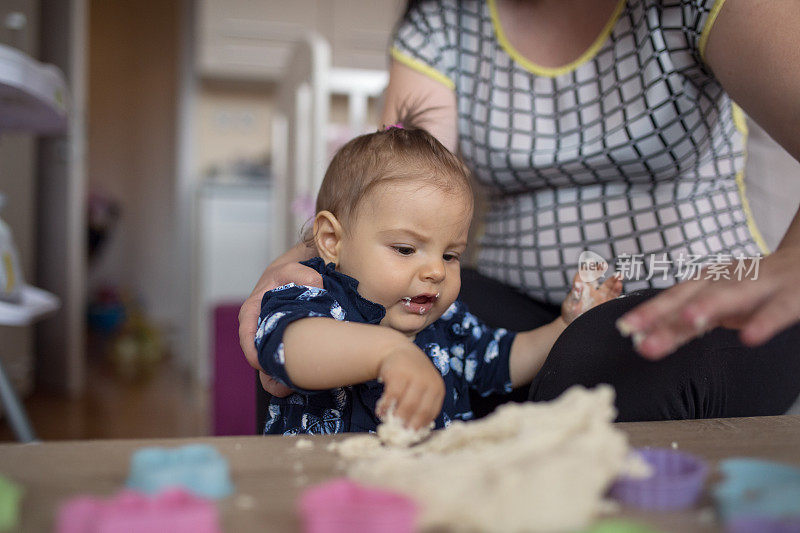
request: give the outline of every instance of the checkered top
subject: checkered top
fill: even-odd
[[[397,29],[392,57],[446,84],[456,92],[460,152],[489,193],[489,206],[480,240],[479,271],[541,300],[560,304],[577,269],[578,255],[587,248],[601,255],[612,265],[627,254],[645,254],[644,275],[650,254],[674,261],[681,255],[713,256],[719,253],[750,256],[767,251],[749,215],[742,178],[746,131],[740,110],[736,109],[701,59],[705,38],[722,2],[711,0],[621,0],[604,33],[580,61],[561,69],[544,69],[525,60],[504,40],[492,0],[445,0],[420,3]],[[625,282],[626,291],[674,284],[676,276]]]

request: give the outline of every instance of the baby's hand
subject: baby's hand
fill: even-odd
[[[589,309],[619,296],[622,290],[622,284],[621,277],[616,274],[611,276],[598,286],[597,282],[585,282],[580,279],[579,274],[576,274],[574,279],[572,288],[562,305],[562,319],[568,324]]]
[[[438,416],[441,410],[445,392],[444,382],[441,375],[428,358],[418,347],[409,342],[406,346],[400,346],[392,351],[381,363],[379,369],[379,380],[384,383],[384,392],[376,408],[376,413],[381,419],[394,404],[395,415],[405,422],[406,426],[415,430],[426,426]]]

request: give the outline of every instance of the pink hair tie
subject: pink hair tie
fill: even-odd
[[[398,123],[391,125],[385,127],[385,130],[388,130],[392,128],[404,129],[402,122],[398,122]]]

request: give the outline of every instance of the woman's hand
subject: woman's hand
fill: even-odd
[[[240,345],[249,364],[254,368],[260,371],[260,380],[265,390],[273,396],[284,397],[291,393],[291,389],[276,381],[270,376],[263,372],[258,362],[258,356],[255,346],[255,334],[257,329],[263,295],[269,290],[291,282],[300,285],[306,285],[322,288],[322,278],[316,271],[297,262],[292,262],[275,263],[267,268],[252,293],[243,304],[239,313],[239,335]]]
[[[779,332],[800,320],[800,280],[797,272],[800,261],[800,245],[779,249],[767,257],[747,260],[742,270],[736,272],[737,260],[721,269],[730,278],[708,279],[708,269],[698,279],[680,283],[635,308],[619,319],[617,326],[624,335],[632,335],[635,348],[647,359],[661,359],[692,339],[718,326],[740,330],[740,338],[745,345],[756,346],[766,342]]]
[[[622,288],[622,284],[621,277],[615,274],[606,279],[602,284],[598,285],[596,281],[590,282],[581,281],[580,274],[576,274],[573,280],[573,285],[568,295],[562,304],[561,311],[561,317],[567,325],[569,324],[582,314],[593,307],[615,298],[621,294]]]
[[[384,392],[376,407],[376,413],[380,419],[394,406],[396,416],[405,422],[406,426],[415,430],[426,426],[438,416],[441,410],[445,393],[444,380],[424,352],[412,343],[408,343],[393,350],[380,364],[378,371],[378,379],[384,383]]]

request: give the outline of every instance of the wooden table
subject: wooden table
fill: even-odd
[[[252,436],[180,439],[77,441],[0,445],[0,472],[25,488],[26,494],[23,501],[21,532],[52,531],[56,509],[67,498],[83,493],[110,495],[122,488],[127,475],[131,453],[141,446],[177,446],[199,442],[213,445],[229,460],[236,493],[219,502],[223,530],[230,532],[263,531],[299,531],[300,525],[293,509],[296,496],[306,486],[341,474],[336,456],[325,450],[326,444],[342,436],[313,436],[314,450],[297,450],[292,438]],[[765,458],[800,465],[800,415],[788,416],[682,421],[625,423],[619,425],[630,437],[632,446],[670,447],[676,441],[681,450],[694,453],[715,463],[722,458],[741,456]],[[697,508],[683,513],[646,513],[623,511],[622,516],[646,522],[664,531],[692,532],[719,531],[719,525],[708,520],[710,500],[707,495]]]

